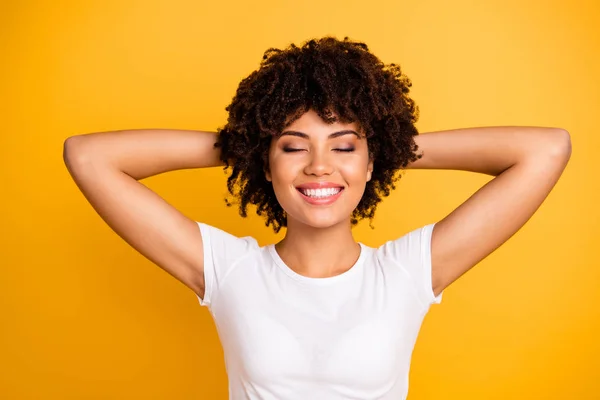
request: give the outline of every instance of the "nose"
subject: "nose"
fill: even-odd
[[[310,153],[307,164],[305,167],[304,172],[308,175],[317,175],[315,176],[332,175],[334,168],[327,152],[322,152],[314,151]]]

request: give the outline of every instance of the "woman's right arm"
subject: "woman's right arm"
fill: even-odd
[[[63,158],[69,172],[80,190],[95,210],[110,228],[141,254],[187,286],[200,296],[204,297],[203,248],[201,235],[197,223],[184,215],[138,180],[172,170],[222,166],[219,149],[213,148],[217,137],[216,133],[184,130],[139,129],[133,130],[92,133],[69,137],[64,143]]]

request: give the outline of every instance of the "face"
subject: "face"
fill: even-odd
[[[269,162],[270,170],[266,172],[266,177],[272,184],[278,201],[287,214],[288,226],[302,224],[317,228],[326,228],[342,223],[349,223],[351,214],[362,198],[366,184],[371,178],[374,163],[369,159],[367,141],[360,132],[356,123],[346,124],[342,123],[326,124],[314,110],[310,110],[284,129],[280,136],[272,140],[269,152]]]

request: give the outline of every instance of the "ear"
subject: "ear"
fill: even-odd
[[[367,182],[371,180],[372,176],[374,162],[372,158],[370,158],[367,169]]]
[[[270,182],[272,181],[272,177],[269,169],[267,168],[265,168],[264,171],[266,180]]]

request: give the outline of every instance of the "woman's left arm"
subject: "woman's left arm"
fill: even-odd
[[[566,166],[571,154],[570,134],[565,129],[534,127],[517,127],[507,126],[458,129],[425,133],[415,136],[415,141],[423,157],[407,167],[411,169],[447,169],[477,172],[496,176],[437,224],[433,229],[431,248],[433,292],[436,296],[457,279],[499,247],[518,231],[530,218],[546,198],[558,180]]]

